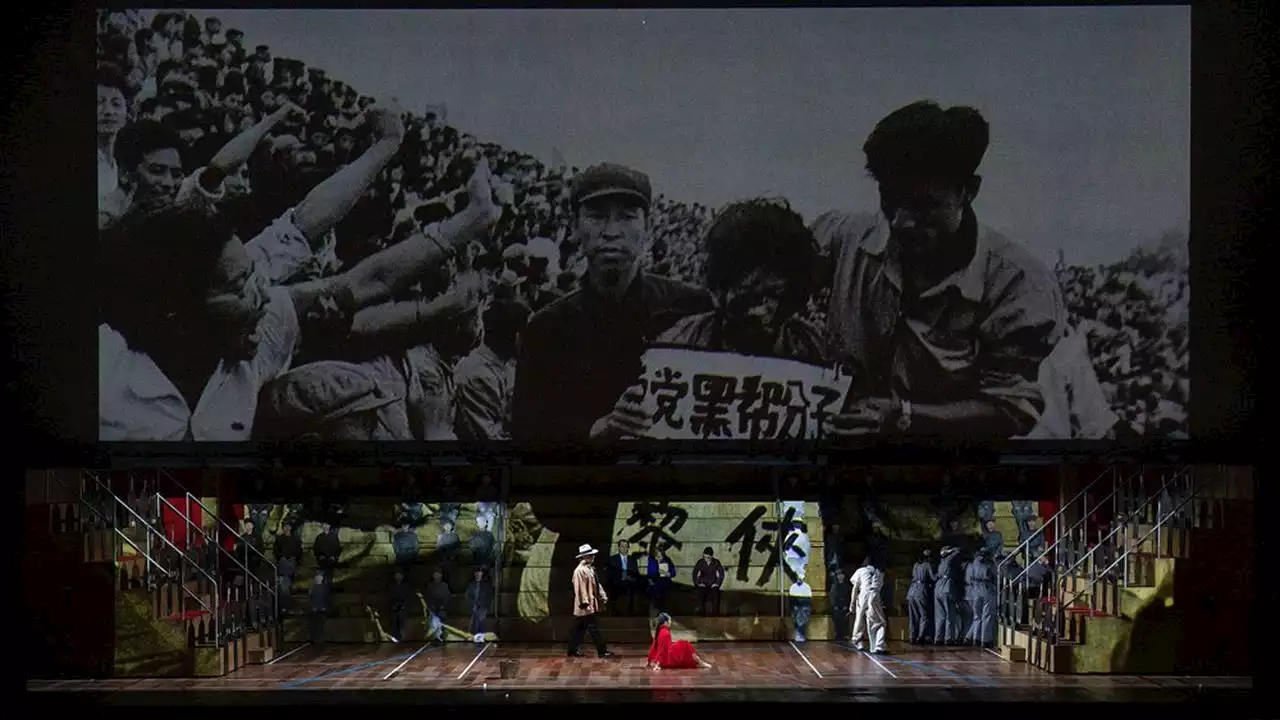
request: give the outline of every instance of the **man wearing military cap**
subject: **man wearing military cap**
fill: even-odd
[[[626,392],[641,376],[641,355],[659,334],[684,317],[712,309],[710,299],[701,289],[641,272],[641,260],[649,252],[652,224],[650,210],[652,191],[648,175],[623,165],[607,163],[588,168],[572,182],[570,197],[575,239],[584,250],[588,268],[579,288],[535,314],[522,337],[521,354],[517,363],[513,415],[513,438],[518,441],[575,442],[643,436],[650,423],[637,399]]]

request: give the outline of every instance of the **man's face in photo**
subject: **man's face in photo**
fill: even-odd
[[[132,175],[134,183],[134,203],[141,209],[157,209],[167,206],[175,200],[184,177],[179,148],[161,148],[145,154]]]
[[[960,228],[966,210],[976,194],[976,178],[970,183],[972,187],[918,178],[905,178],[882,181],[879,185],[881,211],[890,224],[892,236],[903,253],[912,258],[922,258],[942,249],[942,243],[954,237]]]
[[[577,213],[576,234],[587,258],[589,276],[599,288],[624,290],[635,275],[640,259],[647,250],[649,238],[649,225],[646,211],[640,204],[615,197],[606,196],[582,204]]]

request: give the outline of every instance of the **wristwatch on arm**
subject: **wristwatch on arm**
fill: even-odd
[[[896,430],[900,433],[905,433],[909,431],[912,423],[912,405],[909,399],[901,399],[899,407],[898,416],[895,423]]]

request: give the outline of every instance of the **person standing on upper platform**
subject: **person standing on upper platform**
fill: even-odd
[[[642,272],[639,265],[649,248],[653,223],[650,210],[652,192],[648,175],[614,163],[587,168],[573,183],[570,196],[576,236],[585,252],[587,269],[580,288],[535,314],[522,335],[514,389],[512,438],[518,442],[541,441],[574,444],[589,440],[605,441],[645,435],[652,421],[641,408],[641,398],[631,398],[627,391],[642,378],[641,357],[649,344],[681,318],[711,310],[711,301],[705,292],[682,283]]]
[[[1014,242],[980,225],[973,206],[983,180],[977,172],[989,144],[989,124],[975,108],[942,106],[922,100],[890,113],[875,127],[863,146],[867,169],[879,186],[880,214],[832,219],[830,213],[814,223],[831,229],[823,233],[836,260],[828,317],[832,358],[852,374],[851,404],[828,421],[827,436],[875,435],[885,433],[1001,439],[1025,435],[1036,425],[1045,404],[1038,381],[1040,366],[1064,332],[1065,310],[1060,288],[1049,269]]]

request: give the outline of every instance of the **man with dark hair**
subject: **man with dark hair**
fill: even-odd
[[[513,300],[494,300],[482,315],[484,333],[483,342],[460,361],[455,371],[455,407],[454,430],[459,440],[478,442],[508,439],[511,414],[511,402],[516,368],[515,361],[520,335],[528,321],[529,309],[521,303]]]
[[[726,205],[712,223],[702,244],[706,258],[703,266],[706,287],[717,300],[714,311],[684,318],[660,337],[659,341],[706,350],[784,357],[821,365],[825,346],[820,332],[798,316],[810,294],[818,251],[813,234],[785,201],[758,199]]]
[[[100,64],[96,70],[97,102],[97,139],[98,195],[99,203],[116,191],[119,185],[118,165],[115,156],[115,147],[118,134],[125,126],[128,116],[130,91],[127,79],[116,65]]]
[[[517,368],[513,410],[513,437],[519,441],[535,440],[573,442],[643,436],[652,422],[628,391],[641,377],[641,357],[649,344],[681,318],[711,309],[709,299],[702,291],[677,282],[641,272],[640,263],[650,244],[653,221],[650,211],[652,192],[648,175],[614,163],[587,168],[575,181],[570,195],[575,235],[586,256],[587,270],[580,288],[535,314],[523,336]]]
[[[893,433],[1007,438],[1028,433],[1036,423],[1044,405],[1038,381],[1039,366],[1057,342],[1064,323],[1064,308],[1060,290],[1050,270],[1013,242],[979,225],[972,204],[982,184],[977,171],[989,143],[989,125],[975,108],[943,108],[922,100],[891,113],[876,126],[864,145],[866,168],[879,185],[881,215],[835,223],[833,255],[837,258],[827,326],[837,359],[853,374],[852,403],[829,421],[828,433],[839,436]]]

